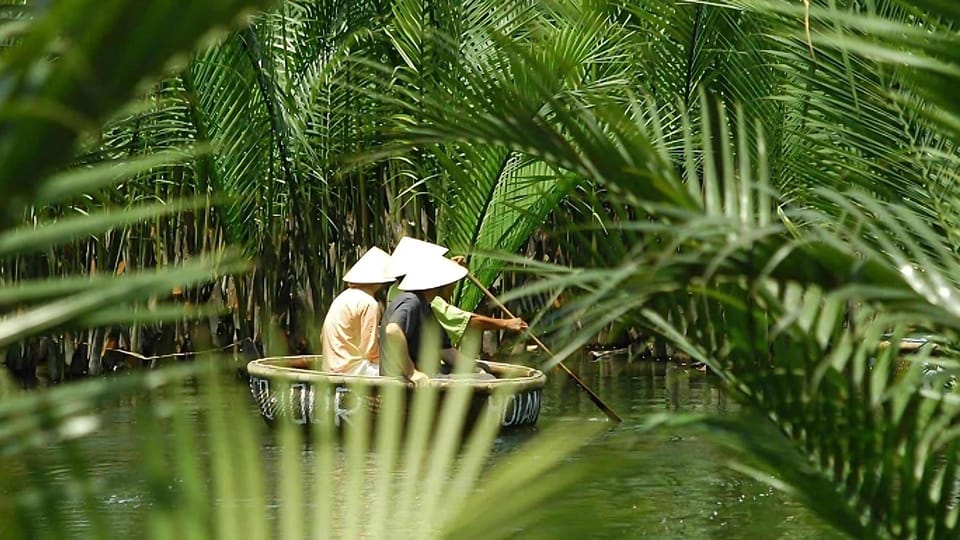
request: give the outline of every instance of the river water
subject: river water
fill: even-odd
[[[726,467],[727,451],[690,429],[664,429],[642,434],[637,427],[652,413],[710,412],[725,415],[739,415],[739,407],[722,394],[712,376],[671,362],[628,361],[624,358],[595,362],[587,355],[570,365],[625,420],[621,425],[597,437],[565,461],[600,464],[595,473],[553,498],[535,529],[518,531],[518,538],[735,538],[794,539],[839,537],[812,514],[789,497]],[[133,428],[137,419],[132,402],[125,400],[104,411],[105,425],[81,443],[87,456],[95,456],[90,473],[102,488],[101,505],[117,537],[139,537],[150,509],[141,475],[142,459]],[[604,417],[591,401],[560,372],[549,374],[540,423],[542,431],[556,425],[603,421]],[[537,433],[502,434],[496,442],[493,460],[507,459]],[[74,538],[85,538],[91,531],[82,508],[63,507],[62,519]],[[246,385],[239,380],[224,381],[225,398],[240,397],[247,406],[243,414],[258,415]],[[269,461],[277,459],[275,434],[264,428],[257,443]],[[67,465],[47,471],[49,486],[65,483],[70,474]],[[205,400],[193,385],[183,389],[183,400]],[[191,428],[202,433],[205,424],[197,416]]]
[[[838,538],[842,537],[788,496],[725,466],[734,456],[693,429],[663,429],[640,433],[637,426],[652,413],[695,413],[738,414],[741,408],[720,390],[716,378],[698,370],[670,362],[582,361],[575,365],[583,379],[624,419],[623,424],[582,449],[571,460],[599,460],[606,465],[595,478],[562,494],[555,502],[557,519],[545,520],[544,530],[551,537],[644,538],[738,538],[787,539]],[[582,391],[564,380],[565,376],[559,373],[551,377],[541,424],[544,428],[555,422],[575,422],[582,418],[603,419],[603,415]],[[574,536],[565,536],[573,527],[577,527]],[[575,521],[568,516],[583,516]]]

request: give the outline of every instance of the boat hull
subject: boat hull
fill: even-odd
[[[328,421],[338,428],[349,424],[362,407],[374,415],[380,410],[380,393],[387,387],[402,387],[410,393],[415,391],[402,378],[354,376],[326,373],[312,368],[321,365],[321,356],[298,356],[268,358],[252,361],[247,366],[251,394],[264,420],[272,426],[282,421],[307,426]],[[436,388],[440,401],[451,388],[467,385],[472,388],[471,402],[468,409],[466,421],[468,427],[485,415],[498,415],[501,430],[509,430],[534,426],[538,420],[542,403],[542,389],[545,383],[545,374],[535,369],[511,364],[488,362],[487,366],[498,378],[494,380],[452,379],[432,379],[430,386]]]

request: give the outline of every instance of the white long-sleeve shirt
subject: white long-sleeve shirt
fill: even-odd
[[[355,375],[364,375],[377,372],[380,360],[378,330],[381,315],[380,306],[374,297],[362,290],[349,287],[334,299],[325,317],[322,329],[323,355],[323,371]]]

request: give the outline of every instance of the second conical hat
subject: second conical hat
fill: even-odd
[[[417,267],[410,270],[399,284],[399,289],[403,291],[421,291],[443,287],[459,280],[466,276],[468,272],[466,268],[442,256],[435,255],[430,257],[425,257],[419,261]]]
[[[428,242],[409,237],[403,237],[398,244],[390,256],[390,262],[387,270],[388,274],[395,278],[408,274],[410,270],[418,267],[422,260],[433,257],[442,257],[448,250],[448,248]]]
[[[394,280],[394,277],[387,273],[387,267],[390,262],[391,256],[384,251],[376,247],[372,247],[357,261],[343,277],[344,282],[358,284],[368,284],[387,283]]]

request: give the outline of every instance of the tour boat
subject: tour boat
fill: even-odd
[[[318,355],[263,358],[249,362],[247,368],[251,393],[265,421],[271,426],[284,421],[302,425],[310,425],[324,421],[325,417],[338,427],[349,424],[361,406],[374,414],[379,410],[381,390],[389,386],[399,386],[415,392],[408,382],[400,378],[381,376],[355,376],[319,371],[323,358]],[[483,414],[498,415],[501,430],[511,430],[535,425],[539,416],[542,400],[542,389],[547,378],[541,371],[528,367],[506,363],[484,362],[496,379],[443,378],[431,379],[429,385],[437,390],[440,397],[447,391],[458,386],[468,385],[473,389],[466,422],[471,426]]]

